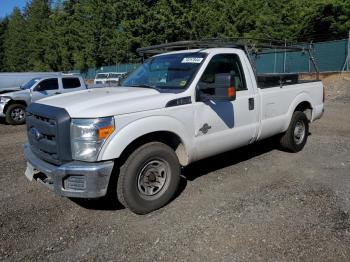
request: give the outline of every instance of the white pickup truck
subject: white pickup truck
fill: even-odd
[[[324,109],[324,93],[322,81],[301,82],[288,75],[256,76],[246,53],[243,48],[202,48],[161,53],[150,58],[125,80],[121,88],[107,88],[87,90],[44,99],[30,105],[28,109],[27,129],[29,142],[23,147],[27,164],[26,175],[28,179],[40,181],[58,195],[76,198],[95,198],[105,196],[108,188],[117,191],[118,200],[136,214],[144,214],[162,207],[172,199],[178,187],[182,167],[186,166],[195,161],[256,142],[272,136],[279,135],[281,145],[289,151],[298,152],[305,146],[309,132],[309,124],[322,116]],[[111,180],[117,180],[116,185],[112,184]],[[261,82],[262,89],[257,82]]]
[[[95,76],[94,83],[95,84],[106,84],[110,86],[112,86],[118,84],[119,84],[120,80],[122,80],[127,73],[128,72],[108,72],[104,73],[99,73]]]

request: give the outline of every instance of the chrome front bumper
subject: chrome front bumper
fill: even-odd
[[[24,152],[25,158],[32,168],[34,168],[35,172],[33,179],[43,184],[52,191],[61,196],[83,198],[98,198],[106,195],[110,177],[113,169],[114,163],[113,161],[109,161],[93,163],[75,161],[64,164],[60,166],[56,166],[48,163],[40,159],[32,152],[28,143],[24,145]]]

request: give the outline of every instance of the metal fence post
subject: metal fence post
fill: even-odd
[[[284,56],[284,60],[283,71],[285,74],[286,70],[286,64],[287,50],[285,49]],[[285,48],[287,45],[286,39],[285,38]]]
[[[277,52],[275,48],[275,55],[274,59],[275,57],[274,62],[274,73],[276,73],[277,61]]]
[[[348,45],[347,60],[347,71],[349,71],[350,67],[350,30],[349,30]]]

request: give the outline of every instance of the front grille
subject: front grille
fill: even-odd
[[[29,113],[27,115],[27,123],[29,124],[28,129],[28,139],[31,146],[32,151],[38,156],[42,159],[52,163],[59,164],[60,162],[58,153],[57,134],[57,123],[55,120],[33,114]]]
[[[27,110],[27,131],[28,139],[32,152],[41,159],[53,164],[58,165],[71,160],[70,141],[69,133],[70,121],[68,113],[63,109],[35,103],[29,106]]]

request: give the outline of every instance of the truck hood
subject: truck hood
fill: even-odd
[[[7,92],[3,92],[3,90],[0,90],[0,96],[4,96],[9,97],[16,100],[21,99],[27,98],[30,92],[30,90],[23,90],[19,88],[18,87],[17,91],[13,90],[9,90],[7,89],[6,88]]]
[[[129,87],[116,87],[112,88],[88,89],[87,90],[74,92],[42,99],[38,103],[56,107],[64,108],[72,118],[92,118],[112,116],[155,109],[164,108],[166,104],[176,94],[170,93],[161,93],[156,90],[143,88]]]
[[[21,91],[21,88],[19,87],[9,87],[7,88],[1,88],[0,90],[0,94],[3,94],[17,91]]]

